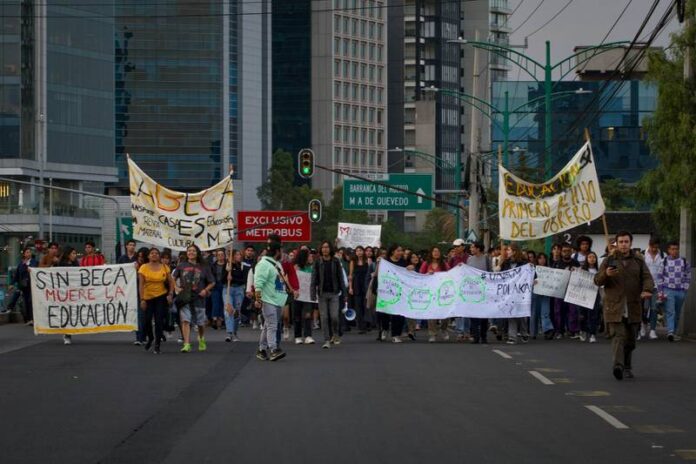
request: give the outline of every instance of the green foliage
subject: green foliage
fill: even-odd
[[[338,186],[333,190],[331,200],[328,204],[324,203],[322,219],[319,223],[313,224],[312,232],[313,240],[316,243],[324,240],[328,240],[332,242],[336,239],[338,230],[338,222],[347,222],[361,224],[368,224],[368,216],[366,211],[343,210],[343,186]]]
[[[636,206],[637,195],[637,189],[635,186],[623,183],[620,179],[609,179],[600,183],[600,188],[602,196],[608,211],[623,211],[634,210]]]
[[[321,198],[320,192],[311,189],[306,185],[299,186],[294,184],[296,169],[292,154],[278,149],[273,155],[272,162],[266,181],[257,190],[258,197],[264,210],[275,210],[280,211],[297,210],[306,211],[310,200],[314,198]]]
[[[688,43],[693,45],[696,40],[696,28],[693,26],[681,33],[673,35],[673,46],[670,52],[654,52],[650,54],[648,79],[657,86],[658,95],[656,112],[645,121],[648,137],[648,144],[653,154],[659,161],[657,168],[648,172],[639,183],[639,190],[642,198],[652,203],[655,219],[663,235],[673,238],[678,236],[680,207],[687,207],[692,213],[696,213],[696,196],[693,187],[696,176],[696,84],[693,79],[685,83],[683,77],[683,70],[685,53]],[[687,14],[693,17],[696,1],[690,0],[687,6]]]

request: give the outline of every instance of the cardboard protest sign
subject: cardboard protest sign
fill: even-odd
[[[571,271],[563,269],[556,269],[544,266],[537,266],[535,269],[537,275],[534,286],[533,294],[558,298],[563,298],[566,293],[566,289],[570,276]]]
[[[233,207],[234,194],[232,176],[228,176],[217,184],[205,190],[195,193],[188,193],[173,191],[157,183],[138,167],[134,161],[128,158],[131,207],[133,221],[133,238],[139,241],[176,250],[184,250],[190,245],[195,244],[202,250],[211,250],[224,247],[232,242],[235,226]]]
[[[594,282],[594,276],[590,272],[582,270],[574,270],[571,274],[564,299],[566,302],[587,308],[593,309],[595,304],[599,288]]]
[[[381,234],[381,225],[370,225],[347,223],[338,222],[337,247],[349,247],[353,248],[357,246],[364,246],[379,247],[381,244],[380,238]]]
[[[499,170],[499,209],[500,235],[502,239],[516,241],[537,239],[553,235],[591,221],[602,215],[606,209],[601,195],[594,160],[589,141],[576,154],[565,167],[550,180],[542,184],[533,184],[520,179],[501,166]]]
[[[298,271],[297,275],[299,283],[299,295],[296,301],[317,303],[317,300],[312,300],[310,296],[311,295],[310,290],[312,273],[308,272]]]
[[[35,334],[90,334],[108,332],[128,332],[137,330],[137,276],[135,264],[111,265],[88,267],[70,267],[30,268],[32,300],[33,304]]]
[[[377,303],[377,311],[392,314],[396,314],[415,319],[444,319],[453,317],[500,318],[525,317],[530,315],[534,271],[531,265],[527,265],[501,272],[490,272],[482,271],[466,265],[458,266],[446,272],[435,273],[430,275],[417,273],[395,265],[382,258],[379,263]]]

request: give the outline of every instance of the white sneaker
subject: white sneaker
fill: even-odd
[[[403,343],[403,340],[399,337],[393,337],[392,340],[393,343]]]
[[[656,330],[650,330],[649,335],[649,339],[654,340],[658,339],[658,337],[655,331]]]
[[[334,336],[332,342],[332,343],[336,345],[340,345],[341,343],[341,338],[337,336]]]
[[[597,341],[595,335],[591,335],[589,339],[589,343],[596,343]]]
[[[639,334],[641,338],[646,336],[646,333],[645,324],[641,324],[640,334]]]
[[[382,331],[381,334],[381,340],[384,341],[387,339],[387,331]]]
[[[252,325],[252,330],[257,330],[259,327],[258,322],[255,320]]]
[[[674,335],[672,340],[676,342],[681,341],[681,337],[677,335]]]
[[[289,328],[285,327],[287,328],[283,328],[283,340],[289,340]]]
[[[298,345],[303,344],[303,339],[300,337],[296,337],[295,340],[295,344]]]
[[[587,338],[585,332],[580,332],[579,334],[579,338],[581,342],[585,342]]]
[[[71,336],[69,335],[64,335],[63,338],[64,345],[71,345]]]
[[[323,349],[330,349],[331,347],[331,345],[329,341],[326,341],[322,346]]]
[[[434,343],[436,342],[436,338],[435,336],[431,336],[428,338],[428,342],[430,343]]]
[[[641,335],[641,333],[639,332],[636,337],[636,341],[640,341],[643,337],[645,335]]]
[[[309,336],[304,339],[304,344],[314,344],[316,343],[314,339],[310,336]]]

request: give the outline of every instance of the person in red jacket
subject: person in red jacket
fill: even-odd
[[[80,266],[85,267],[105,265],[104,255],[96,253],[96,249],[94,241],[88,240],[85,244],[85,252],[84,256],[80,259]]]

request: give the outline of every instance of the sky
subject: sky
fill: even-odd
[[[572,54],[574,46],[600,44],[629,0],[509,0],[509,5],[512,10],[519,6],[516,12],[510,17],[509,24],[513,31],[519,27],[511,36],[511,45],[524,44],[525,36],[529,36],[527,50],[519,50],[543,63],[545,58],[545,40],[551,41],[551,55],[553,64]],[[626,11],[605,42],[632,40],[652,5],[653,0],[632,0]],[[671,2],[667,0],[662,0],[642,34],[641,39],[647,38]],[[670,33],[678,31],[680,25],[675,16],[652,45],[669,46]],[[567,8],[551,22],[535,33],[537,29],[549,20],[570,2]],[[509,80],[517,80],[517,71],[514,65],[509,75]],[[542,2],[537,12],[532,12]],[[525,75],[521,74],[520,79],[525,80]]]

